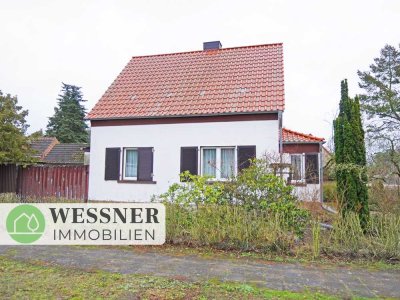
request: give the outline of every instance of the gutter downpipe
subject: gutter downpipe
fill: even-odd
[[[279,133],[279,146],[280,164],[284,163],[283,162],[283,140],[282,123],[282,111],[278,111]],[[282,172],[280,172],[281,174],[281,178],[282,176]]]
[[[319,143],[319,147],[320,165],[320,174],[319,178],[320,184],[320,199],[321,205],[323,202],[323,178],[324,174],[323,169],[323,143],[321,142]]]

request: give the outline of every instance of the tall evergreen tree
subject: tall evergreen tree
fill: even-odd
[[[341,98],[339,106],[339,114],[334,123],[335,156],[337,169],[336,175],[337,179],[337,187],[341,203],[341,210],[343,215],[349,212],[356,212],[359,216],[361,225],[365,228],[367,224],[369,217],[367,182],[366,167],[366,154],[364,136],[364,129],[363,131],[360,109],[360,105],[358,97],[351,99],[348,95],[348,87],[347,80],[341,81]]]
[[[29,140],[25,135],[26,131],[29,126],[26,122],[26,118],[28,114],[28,110],[24,110],[18,104],[17,96],[13,97],[9,94],[4,95],[0,90],[0,164],[7,163],[27,163],[33,161],[32,155],[33,153],[29,146]]]
[[[50,117],[47,127],[46,135],[56,137],[61,143],[84,143],[88,141],[88,137],[87,126],[84,120],[86,111],[82,103],[86,101],[82,97],[81,88],[76,86],[62,83],[62,89],[58,99],[58,107],[54,107],[54,116]]]

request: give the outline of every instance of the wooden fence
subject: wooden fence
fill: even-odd
[[[0,193],[5,192],[14,192],[21,197],[33,197],[37,198],[50,197],[73,199],[85,201],[88,199],[88,166],[56,166],[52,165],[34,166],[23,167],[13,166],[0,167]]]
[[[15,193],[17,188],[17,181],[18,167],[15,165],[0,165],[0,193]]]

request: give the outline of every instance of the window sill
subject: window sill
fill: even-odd
[[[138,180],[120,180],[116,181],[119,183],[136,184],[154,184],[158,183],[156,181],[152,181]]]

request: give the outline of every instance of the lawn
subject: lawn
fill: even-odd
[[[341,299],[335,297],[307,291],[300,293],[270,290],[245,284],[225,283],[215,280],[211,280],[203,282],[191,282],[178,278],[168,278],[149,276],[127,275],[103,272],[95,270],[88,271],[43,264],[39,262],[22,262],[13,260],[0,256],[0,294],[2,298],[21,299],[50,299],[54,298],[61,299],[100,299],[104,298],[111,299]]]

